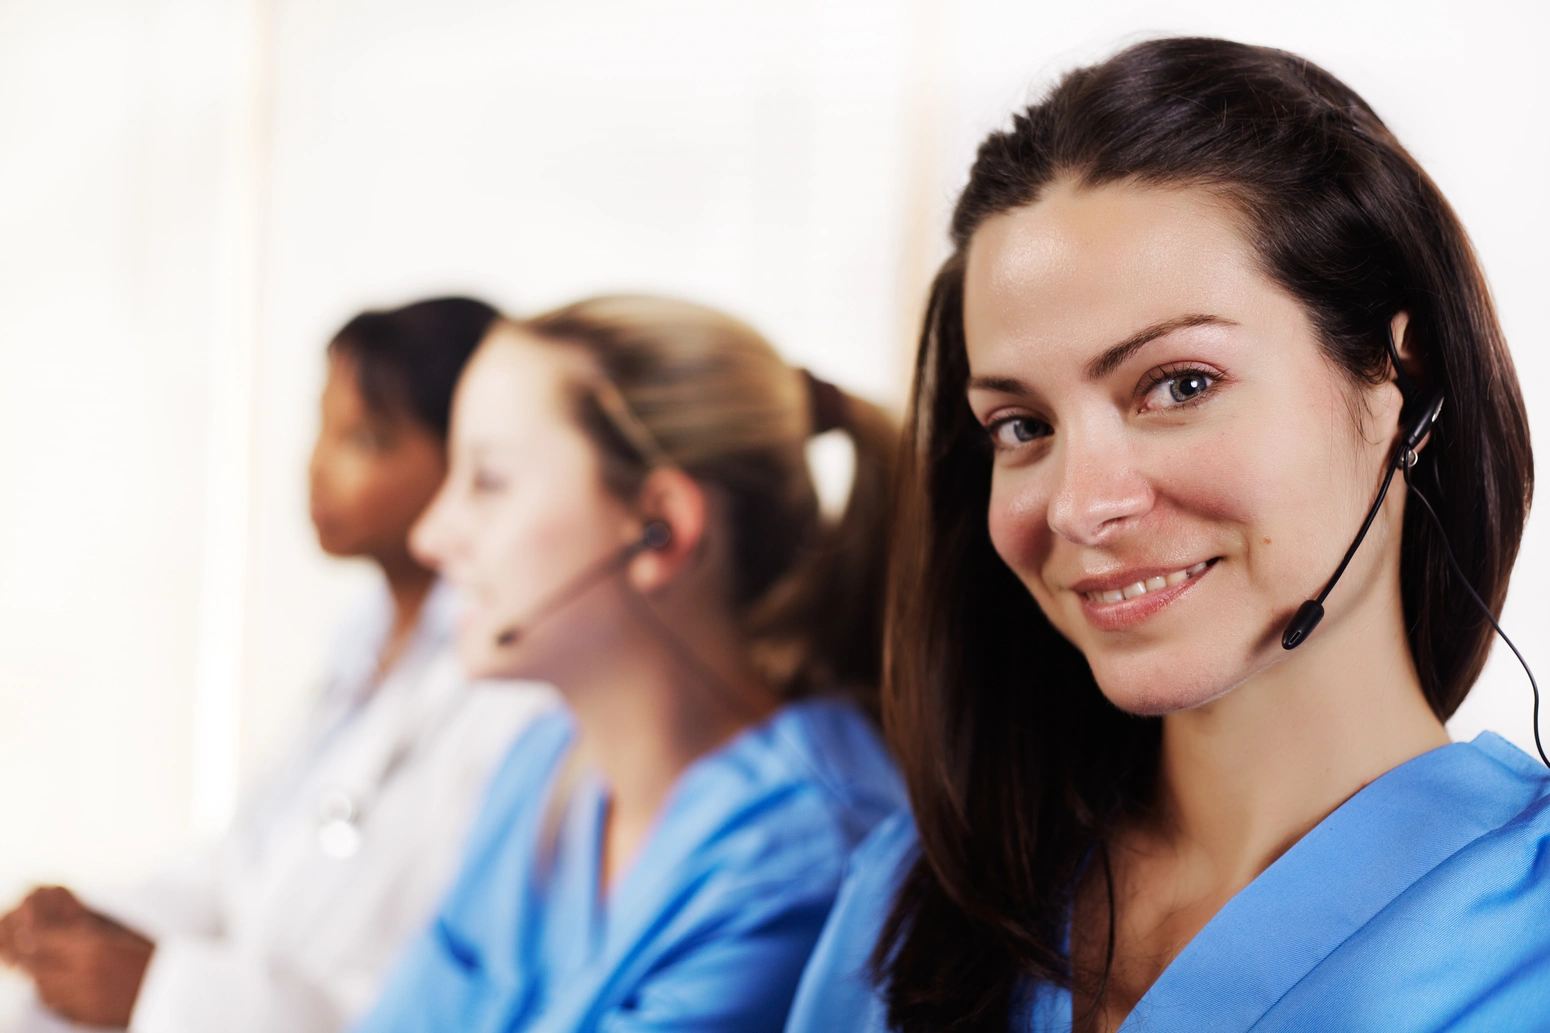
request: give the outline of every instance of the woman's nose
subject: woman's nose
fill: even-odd
[[[1051,487],[1046,520],[1052,530],[1073,543],[1086,546],[1102,546],[1134,520],[1150,511],[1155,499],[1150,483],[1135,467],[1130,452],[1121,441],[1109,436],[1085,440],[1069,437],[1061,451],[1061,460],[1055,470],[1056,483]]]
[[[309,492],[315,497],[318,493],[320,488],[323,483],[326,461],[324,445],[321,438],[315,444],[309,458],[307,470]]]
[[[410,530],[409,543],[411,553],[420,563],[431,569],[439,569],[448,557],[447,552],[449,541],[447,490],[445,483],[424,510]]]

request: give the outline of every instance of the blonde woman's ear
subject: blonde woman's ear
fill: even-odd
[[[699,483],[677,468],[667,467],[651,471],[643,485],[635,508],[639,524],[630,532],[639,540],[643,540],[651,524],[660,523],[667,528],[666,542],[659,547],[654,542],[632,561],[628,569],[628,575],[634,588],[645,595],[666,587],[692,562],[705,539],[709,517],[709,499]]]

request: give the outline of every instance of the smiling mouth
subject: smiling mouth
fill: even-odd
[[[1121,588],[1081,593],[1088,602],[1096,604],[1113,604],[1140,597],[1152,592],[1180,585],[1202,573],[1213,564],[1215,560],[1199,562],[1183,569],[1137,581]]]

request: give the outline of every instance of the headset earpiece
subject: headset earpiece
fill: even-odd
[[[664,521],[655,520],[648,523],[644,528],[640,542],[641,547],[648,550],[659,551],[665,549],[672,543],[673,535],[671,526]]]
[[[1345,570],[1369,529],[1383,502],[1395,472],[1402,470],[1408,490],[1421,502],[1434,527],[1452,571],[1491,626],[1513,652],[1529,679],[1534,699],[1532,722],[1535,746],[1542,762],[1550,768],[1550,756],[1544,748],[1539,727],[1540,695],[1538,684],[1524,657],[1497,622],[1496,616],[1474,588],[1455,557],[1442,520],[1430,502],[1411,480],[1409,473],[1418,460],[1417,450],[1438,419],[1444,403],[1444,394],[1440,389],[1427,394],[1408,422],[1403,424],[1403,432],[1376,498],[1360,530],[1333,575],[1316,598],[1302,603],[1283,632],[1282,647],[1290,651],[1307,639],[1324,615],[1323,603]],[[1388,351],[1396,373],[1396,381],[1407,408],[1418,395],[1415,382],[1404,370],[1390,329],[1387,338]]]
[[[618,573],[643,551],[662,551],[671,544],[673,537],[671,526],[663,520],[653,520],[646,524],[639,539],[583,571],[573,580],[563,585],[553,594],[533,610],[532,615],[524,622],[511,625],[499,633],[495,639],[497,646],[504,648],[514,645],[530,627],[559,609],[584,591],[605,578]]]
[[[1442,391],[1436,391],[1429,395],[1404,429],[1377,495],[1361,527],[1334,573],[1315,599],[1307,600],[1300,606],[1282,633],[1283,649],[1292,650],[1306,640],[1324,616],[1324,602],[1346,569],[1379,512],[1395,472],[1401,469],[1408,470],[1417,462],[1417,449],[1438,418],[1444,401]],[[1398,357],[1395,353],[1395,368],[1399,371]],[[1391,354],[1393,346],[1391,334],[1390,339]]]
[[[1407,468],[1414,466],[1416,459],[1416,451],[1440,415],[1445,399],[1441,391],[1437,391],[1429,395],[1407,427],[1401,442],[1400,456]]]

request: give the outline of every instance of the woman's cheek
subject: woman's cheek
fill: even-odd
[[[1037,491],[1037,486],[1024,477],[1010,474],[994,478],[987,514],[988,533],[994,548],[1011,570],[1027,585],[1036,576],[1049,549],[1050,533],[1045,516],[1046,503]]]
[[[1198,519],[1236,526],[1252,523],[1266,507],[1267,468],[1276,464],[1268,458],[1286,443],[1259,440],[1247,427],[1235,421],[1183,443],[1163,441],[1143,459],[1144,471],[1160,500],[1166,500],[1168,507]]]

